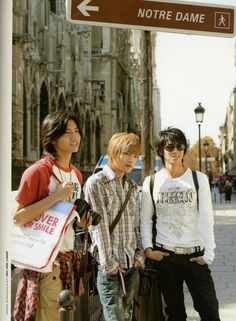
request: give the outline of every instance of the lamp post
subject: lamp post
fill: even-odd
[[[205,153],[205,165],[206,175],[208,175],[208,166],[207,161],[208,153],[209,145],[208,141],[206,141],[202,144],[204,145]]]
[[[198,103],[198,106],[194,109],[197,125],[198,123],[199,140],[199,171],[201,171],[201,123],[203,122],[203,118],[205,110],[202,106],[201,103]]]

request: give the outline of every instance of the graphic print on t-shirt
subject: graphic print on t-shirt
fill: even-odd
[[[177,182],[173,183],[173,180],[166,180],[160,188],[160,192],[158,192],[156,198],[156,202],[158,210],[158,217],[161,221],[167,227],[170,232],[174,234],[177,239],[181,239],[186,229],[188,228],[192,221],[194,213],[194,202],[196,195],[191,186],[186,186]]]

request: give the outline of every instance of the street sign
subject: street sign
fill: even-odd
[[[123,28],[139,29],[159,31],[218,36],[231,37],[235,36],[235,7],[197,3],[174,1],[137,0],[67,0],[67,19],[72,23]]]

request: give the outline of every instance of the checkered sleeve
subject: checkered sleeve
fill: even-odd
[[[105,199],[106,191],[103,184],[95,177],[91,176],[87,181],[84,190],[85,197],[86,201],[90,204],[93,210],[97,212],[101,215],[101,220],[99,224],[93,228],[92,235],[92,240],[96,245],[98,249],[99,258],[99,262],[102,270],[105,274],[109,275],[117,272],[119,265],[118,261],[113,254],[112,247],[111,238],[109,230],[109,220],[108,216],[106,203]]]

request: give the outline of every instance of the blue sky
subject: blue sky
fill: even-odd
[[[157,70],[156,76],[161,95],[161,106],[162,128],[169,126],[175,126],[182,129],[190,140],[191,145],[195,143],[198,139],[198,128],[195,120],[194,109],[200,101],[206,110],[201,128],[202,136],[211,136],[218,146],[219,126],[224,123],[226,111],[229,103],[230,95],[235,85],[235,77],[234,54],[235,38],[229,38],[206,36],[177,34],[160,32],[157,36],[156,58]],[[236,0],[212,1],[185,1],[193,3],[207,3],[236,6]]]

